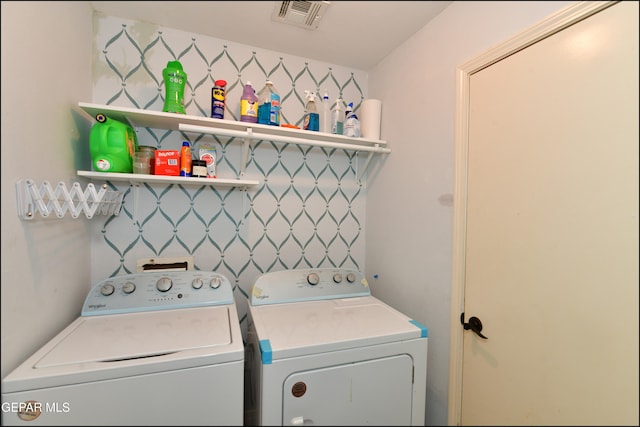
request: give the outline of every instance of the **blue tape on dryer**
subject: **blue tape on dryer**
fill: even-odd
[[[408,321],[417,327],[421,330],[421,338],[427,338],[428,336],[428,330],[425,326],[414,320],[412,320]]]
[[[271,364],[273,359],[272,358],[272,348],[269,340],[261,340],[259,343],[260,350],[261,354],[261,359],[263,364]]]

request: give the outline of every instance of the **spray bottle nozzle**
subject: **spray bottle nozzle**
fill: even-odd
[[[314,101],[315,103],[316,95],[314,91],[313,91],[305,90],[305,96],[308,102],[309,101]]]

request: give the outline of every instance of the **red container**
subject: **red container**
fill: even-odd
[[[176,176],[180,176],[180,152],[177,150],[155,150],[155,163],[154,174],[157,175]]]

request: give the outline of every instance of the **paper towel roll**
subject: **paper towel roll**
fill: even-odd
[[[381,109],[382,107],[381,100],[375,99],[367,99],[362,102],[358,116],[359,115],[361,131],[361,135],[363,138],[376,139],[380,139],[381,121]]]

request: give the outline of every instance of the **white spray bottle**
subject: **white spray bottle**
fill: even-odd
[[[305,108],[305,114],[303,124],[303,129],[313,131],[319,131],[319,114],[316,105],[316,96],[315,92],[305,90],[305,95],[307,102]]]

